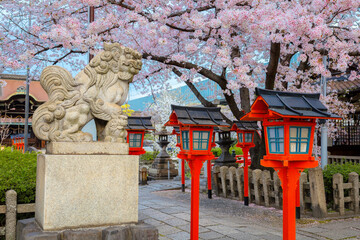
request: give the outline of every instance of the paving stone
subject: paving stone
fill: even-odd
[[[151,217],[157,220],[161,221],[170,220],[168,219],[173,219],[175,218],[171,215],[166,214],[162,213],[159,213],[151,215]]]
[[[171,207],[169,208],[164,208],[160,210],[160,211],[164,213],[169,214],[181,213],[188,212],[190,213],[189,209],[180,207]]]
[[[203,218],[204,219],[199,219],[199,225],[202,226],[206,226],[204,227],[209,226],[218,225],[220,224],[209,219]]]
[[[178,218],[185,220],[190,221],[190,214],[186,213],[180,213],[176,214],[172,214],[173,217]]]
[[[233,234],[241,233],[241,232],[234,228],[226,226],[227,225],[214,225],[216,226],[212,226],[206,227],[209,229],[213,231],[215,231],[219,233],[224,235]]]
[[[150,217],[146,214],[139,212],[138,217],[138,219],[139,221],[144,220]]]
[[[190,222],[189,224],[180,226],[178,226],[176,227],[184,231],[189,232],[190,232],[190,227],[191,229]],[[199,226],[199,233],[202,233],[211,231],[211,230],[205,227]]]
[[[309,237],[311,236],[306,236],[298,234],[296,236],[296,240],[312,240],[316,239],[321,240],[319,239],[323,240],[326,238],[314,236]]]
[[[186,240],[190,239],[190,233],[183,231],[179,232],[172,234],[166,236],[173,240]]]
[[[262,239],[257,236],[251,235],[247,233],[241,232],[239,233],[233,234],[229,234],[226,236],[237,240],[259,240]],[[278,238],[279,240],[282,238]]]
[[[210,232],[200,233],[199,234],[199,238],[208,240],[209,239],[218,239],[222,237],[223,237],[225,236],[221,234],[214,231],[208,231]]]
[[[172,219],[170,219],[166,220],[166,224],[170,225],[175,227],[185,225],[190,225],[190,222],[180,219],[174,218]]]
[[[313,233],[319,233],[324,232],[329,230],[321,227],[317,227],[316,225],[316,227],[312,227],[299,229],[299,231],[301,231]]]
[[[348,228],[346,229],[333,229],[331,232],[330,230],[326,232],[322,232],[321,235],[321,236],[326,237],[332,239],[343,239],[347,238],[360,236],[360,232],[359,230],[355,230]]]
[[[164,235],[162,236],[166,236],[170,234],[176,233],[182,231],[178,228],[177,228],[167,225],[163,225],[158,227],[159,234]]]
[[[139,205],[138,207],[139,211],[142,210],[149,208],[148,206],[143,205]]]
[[[158,226],[164,225],[164,223],[160,221],[156,220],[152,218],[147,218],[149,219],[145,219],[144,222],[146,223],[157,227]]]
[[[270,230],[266,228],[262,228],[257,226],[252,225],[254,226],[249,226],[239,229],[239,231],[244,232],[248,234],[257,236],[267,234],[267,232]]]

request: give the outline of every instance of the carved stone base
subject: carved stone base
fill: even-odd
[[[17,226],[17,240],[133,240],[137,239],[158,240],[158,232],[157,228],[151,225],[143,223],[133,224],[128,224],[113,226],[109,226],[93,228],[89,228],[67,229],[59,231],[43,231],[33,218],[29,219],[19,220]]]
[[[154,162],[149,170],[149,177],[155,179],[167,179],[168,177],[168,169],[167,158],[166,160],[162,159],[161,162],[162,163],[156,162],[154,160]],[[173,178],[177,176],[178,175],[178,171],[179,170],[175,169],[175,165],[171,162],[171,158],[170,161],[170,178]]]

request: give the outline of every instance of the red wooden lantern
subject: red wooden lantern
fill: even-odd
[[[295,192],[301,172],[306,168],[312,168],[319,165],[312,155],[314,132],[316,123],[316,119],[339,119],[337,115],[328,113],[326,108],[319,100],[320,94],[311,94],[283,92],[259,89],[256,89],[257,98],[251,108],[251,112],[245,115],[241,120],[257,120],[264,121],[263,124],[265,132],[266,154],[261,161],[261,165],[268,167],[272,167],[278,172],[283,188],[283,239],[296,239],[296,223],[295,214],[296,194]]]
[[[238,142],[236,146],[242,148],[244,159],[244,205],[247,206],[249,205],[249,195],[248,174],[248,167],[251,163],[248,160],[249,149],[253,147],[255,147],[254,140],[254,136],[257,130],[261,130],[258,126],[256,121],[235,121],[231,129],[231,131],[236,131],[237,135]]]
[[[126,140],[129,145],[129,155],[141,155],[145,153],[147,152],[143,149],[143,144],[145,132],[148,131],[153,131],[155,130],[151,122],[151,117],[128,117],[127,136]]]
[[[215,155],[211,152],[214,127],[219,126],[228,127],[229,125],[225,122],[220,113],[220,108],[190,107],[176,106],[172,105],[172,112],[165,126],[179,126],[180,130],[181,150],[177,156],[181,159],[186,159],[189,165],[192,174],[191,183],[191,227],[190,236],[192,240],[198,239],[199,228],[199,178],[201,169],[204,161],[213,159]]]

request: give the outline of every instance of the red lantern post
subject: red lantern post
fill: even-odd
[[[254,142],[253,144],[255,131],[260,129],[258,126],[256,121],[235,121],[231,129],[231,131],[236,131],[237,135],[238,142],[236,146],[242,148],[244,160],[244,205],[247,206],[249,205],[249,194],[248,173],[248,167],[251,163],[248,158],[249,150],[250,148],[255,147],[255,146]]]
[[[147,152],[143,149],[143,144],[145,132],[148,131],[153,131],[155,130],[151,122],[151,117],[128,117],[127,136],[126,140],[129,145],[129,155],[141,155],[145,153]]]
[[[199,227],[199,182],[200,172],[204,161],[213,159],[215,157],[211,151],[213,132],[213,128],[216,126],[222,126],[227,127],[228,125],[223,119],[220,113],[220,108],[188,107],[176,106],[172,105],[172,112],[165,126],[179,126],[180,130],[181,150],[177,156],[181,159],[186,159],[189,165],[192,174],[191,183],[191,225],[190,236],[191,240],[195,240],[198,239]]]
[[[283,92],[259,89],[256,89],[257,98],[253,104],[250,112],[243,117],[242,120],[259,120],[263,121],[265,136],[266,154],[261,161],[261,165],[274,168],[277,172],[282,183],[283,191],[283,239],[290,240],[296,239],[296,221],[295,217],[296,199],[296,188],[299,180],[300,174],[305,168],[313,168],[319,165],[312,155],[314,133],[316,124],[316,119],[339,119],[337,115],[328,113],[326,108],[319,100],[320,94],[310,94]]]

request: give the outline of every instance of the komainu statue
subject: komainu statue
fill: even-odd
[[[32,123],[34,133],[39,139],[57,142],[83,142],[92,141],[92,135],[81,131],[84,125],[93,119],[95,120],[98,138],[101,141],[114,142],[125,142],[126,133],[127,117],[123,112],[120,106],[126,100],[129,88],[129,84],[140,70],[142,65],[141,60],[141,54],[134,50],[123,46],[117,43],[104,45],[104,50],[95,56],[83,70],[73,78],[71,74],[64,68],[57,66],[50,66],[45,68],[40,77],[40,81],[41,85],[48,94],[49,100],[38,108],[34,113]]]

